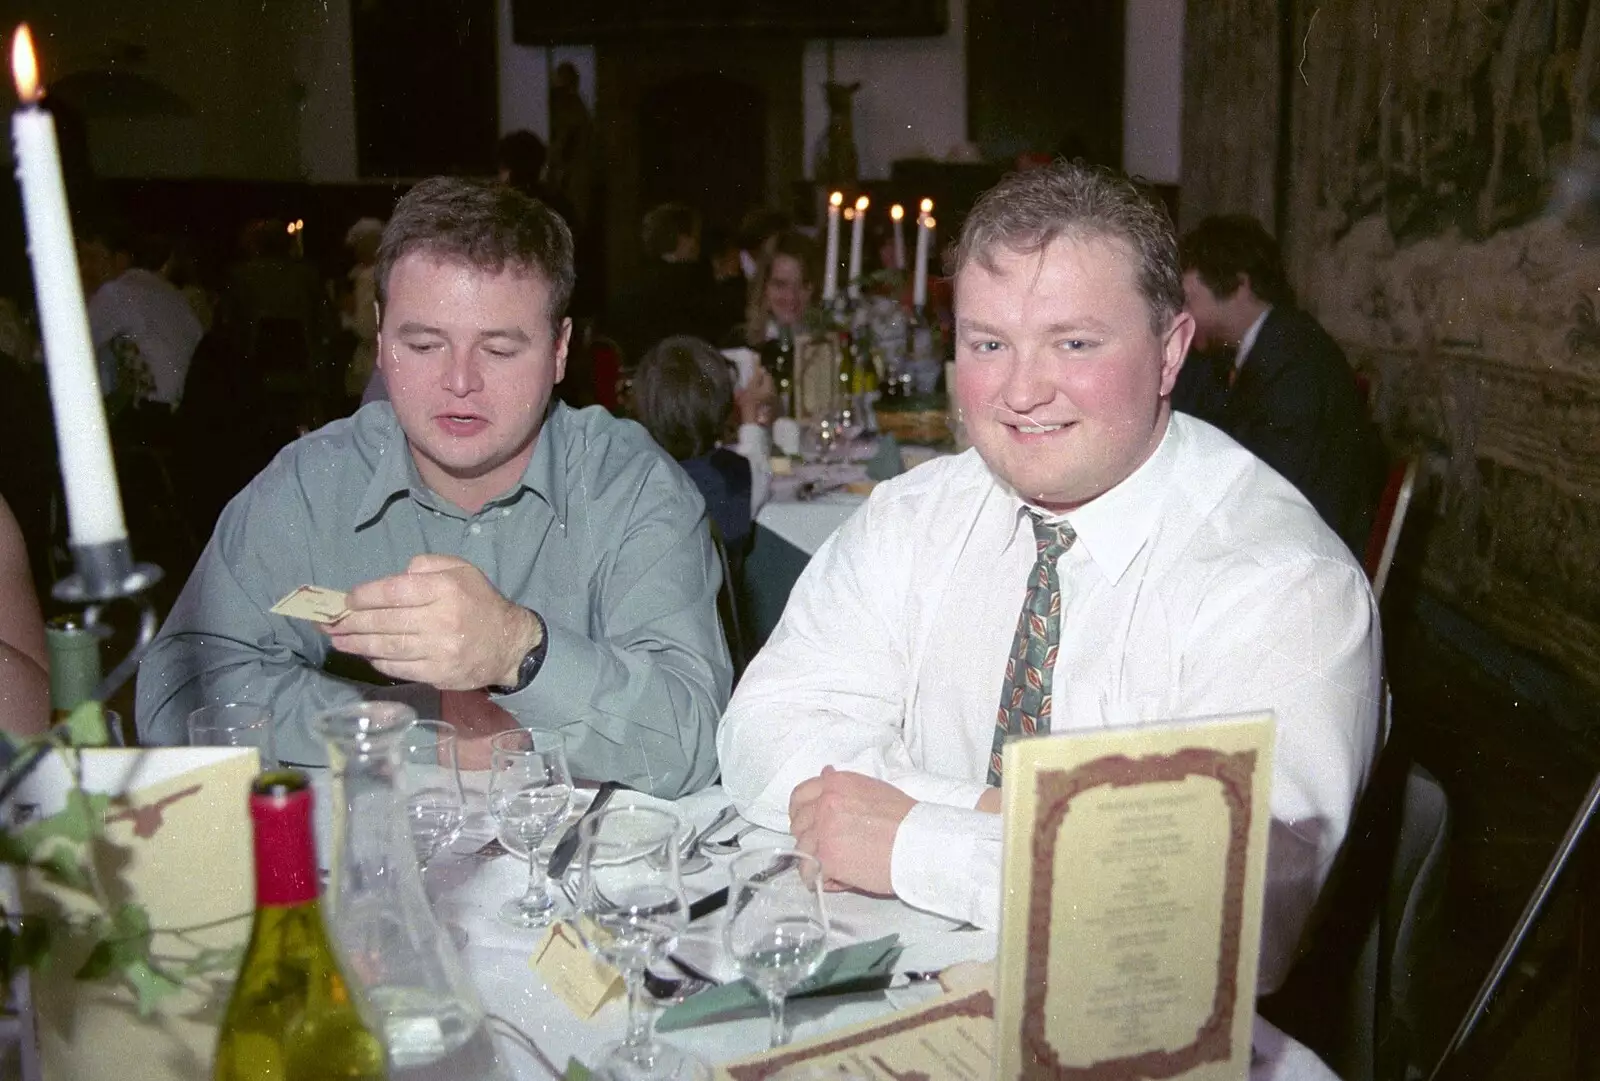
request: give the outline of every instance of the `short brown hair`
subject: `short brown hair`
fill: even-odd
[[[670,202],[656,206],[645,215],[642,222],[641,239],[648,256],[659,259],[672,254],[682,236],[697,236],[700,230],[700,217],[697,211],[684,203]]]
[[[658,444],[677,461],[708,455],[722,437],[733,404],[733,379],[727,359],[711,344],[693,336],[675,336],[664,339],[645,353],[635,371],[633,382],[636,415]]]
[[[1165,208],[1146,196],[1129,178],[1114,171],[1059,159],[1047,167],[1013,173],[981,197],[966,220],[958,241],[945,260],[951,278],[972,262],[993,270],[993,251],[998,245],[1022,255],[1042,253],[1058,238],[1119,240],[1129,246],[1136,260],[1136,284],[1150,308],[1152,330],[1159,336],[1185,303],[1174,228]]]
[[[390,273],[401,258],[416,251],[444,260],[460,262],[495,275],[507,269],[540,275],[550,287],[549,314],[553,327],[560,329],[575,281],[572,234],[563,220],[542,202],[505,185],[437,176],[417,184],[398,202],[382,236],[375,269],[376,294],[380,308],[385,304]]]
[[[1257,219],[1247,214],[1208,216],[1182,238],[1180,245],[1180,266],[1185,273],[1192,269],[1218,299],[1230,298],[1240,286],[1239,275],[1248,275],[1252,294],[1270,305],[1293,305],[1294,294],[1283,268],[1279,246],[1273,237]]]

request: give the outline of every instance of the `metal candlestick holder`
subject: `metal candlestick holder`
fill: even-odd
[[[162,577],[163,571],[153,564],[134,562],[129,541],[125,538],[105,543],[71,546],[76,570],[56,583],[52,591],[55,598],[65,603],[84,606],[84,626],[108,635],[111,627],[101,621],[106,609],[115,602],[126,601],[137,606],[140,614],[137,640],[130,651],[103,678],[95,691],[95,698],[103,702],[109,699],[133,674],[159,628],[159,618],[149,591]]]

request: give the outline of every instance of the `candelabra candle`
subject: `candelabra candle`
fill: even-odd
[[[852,227],[848,274],[848,294],[851,299],[859,298],[861,294],[861,284],[864,238],[864,226],[869,203],[868,196],[862,195],[855,201]]]
[[[925,214],[919,218],[913,288],[913,307],[920,310],[926,306],[927,298],[927,267],[933,232],[936,224],[931,215]],[[931,201],[924,200],[925,205]]]
[[[837,274],[839,254],[839,223],[844,193],[835,190],[830,196],[827,216],[822,299],[825,305],[832,302],[837,292]]]
[[[904,227],[903,222],[905,212],[903,206],[899,204],[893,204],[890,209],[891,218],[894,224],[893,235],[894,269],[903,272],[906,267]]]
[[[79,549],[125,541],[127,534],[117,484],[75,251],[53,118],[38,105],[43,95],[39,69],[27,25],[21,25],[13,38],[12,69],[21,106],[13,113],[11,125],[17,177],[21,191],[42,336],[73,547]]]

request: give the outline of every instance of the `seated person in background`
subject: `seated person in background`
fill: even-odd
[[[1313,318],[1297,308],[1282,266],[1277,243],[1255,219],[1244,215],[1208,217],[1183,238],[1180,248],[1188,310],[1194,319],[1197,349],[1236,349],[1224,395],[1210,419],[1294,485],[1357,556],[1364,554],[1382,479],[1386,455],[1341,348]]]
[[[683,335],[664,340],[644,355],[634,373],[635,415],[665,451],[680,463],[700,492],[732,558],[745,551],[755,515],[766,501],[770,488],[770,435],[766,427],[771,421],[774,394],[771,376],[763,367],[755,366],[750,384],[735,389],[735,375],[727,359],[708,342]],[[719,445],[736,409],[739,440],[733,450]]]
[[[638,426],[596,409],[574,411],[550,399],[564,368],[572,324],[563,314],[573,283],[571,235],[550,209],[507,187],[436,177],[401,198],[385,230],[375,274],[380,318],[378,361],[392,396],[292,443],[230,505],[139,671],[137,721],[148,743],[182,743],[187,713],[200,705],[232,701],[260,702],[277,717],[279,755],[288,762],[321,763],[324,754],[303,723],[315,712],[368,697],[398,698],[461,728],[463,762],[485,762],[487,738],[515,725],[563,732],[573,773],[671,797],[701,788],[715,777],[714,727],[728,693],[732,670],[714,609],[720,578],[699,494]],[[269,607],[305,582],[348,592],[348,614],[326,626],[274,615]],[[335,650],[362,660],[402,686],[382,687],[325,672]]]
[[[833,882],[993,928],[1001,906],[1000,747],[1014,737],[1272,709],[1278,719],[1261,986],[1281,980],[1340,845],[1379,744],[1380,629],[1364,572],[1298,491],[1213,427],[1169,410],[1168,398],[1193,334],[1167,214],[1114,175],[1067,162],[1010,176],[977,203],[953,256],[956,305],[956,391],[974,447],[883,483],[808,564],[771,639],[750,665],[717,736],[724,784],[740,812],[758,824],[792,832]]]
[[[738,330],[736,344],[758,349],[764,342],[776,339],[785,330],[796,337],[804,332],[804,318],[813,296],[819,257],[811,240],[800,233],[786,231],[774,235],[765,242],[749,285],[744,322]]]
[[[20,737],[41,734],[49,727],[51,712],[48,654],[43,619],[30,572],[28,556],[21,532],[6,502],[0,498],[0,730]]]
[[[693,208],[681,203],[666,203],[652,209],[642,220],[643,261],[636,276],[624,285],[613,308],[614,335],[630,363],[662,339],[674,335],[713,337],[719,328],[713,326],[712,277],[707,265],[700,258],[700,216]]]
[[[98,356],[110,356],[119,340],[134,345],[151,383],[137,400],[150,400],[175,409],[181,401],[188,371],[204,329],[185,295],[160,274],[171,255],[171,245],[159,237],[145,236],[129,243],[114,228],[91,233],[79,244],[91,334]]]
[[[814,418],[831,408],[836,390],[837,346],[830,334],[812,334],[807,330],[806,315],[812,301],[819,259],[814,243],[802,234],[786,230],[767,240],[750,284],[745,323],[736,333],[737,344],[760,350],[764,344],[788,334],[794,342],[793,416],[805,419]]]

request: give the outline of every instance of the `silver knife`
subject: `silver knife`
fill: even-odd
[[[593,800],[580,817],[561,837],[554,848],[546,870],[551,879],[561,879],[575,855],[579,844],[579,827],[584,820],[602,810],[613,794],[624,786],[619,782],[609,781],[601,784],[597,790]]]

